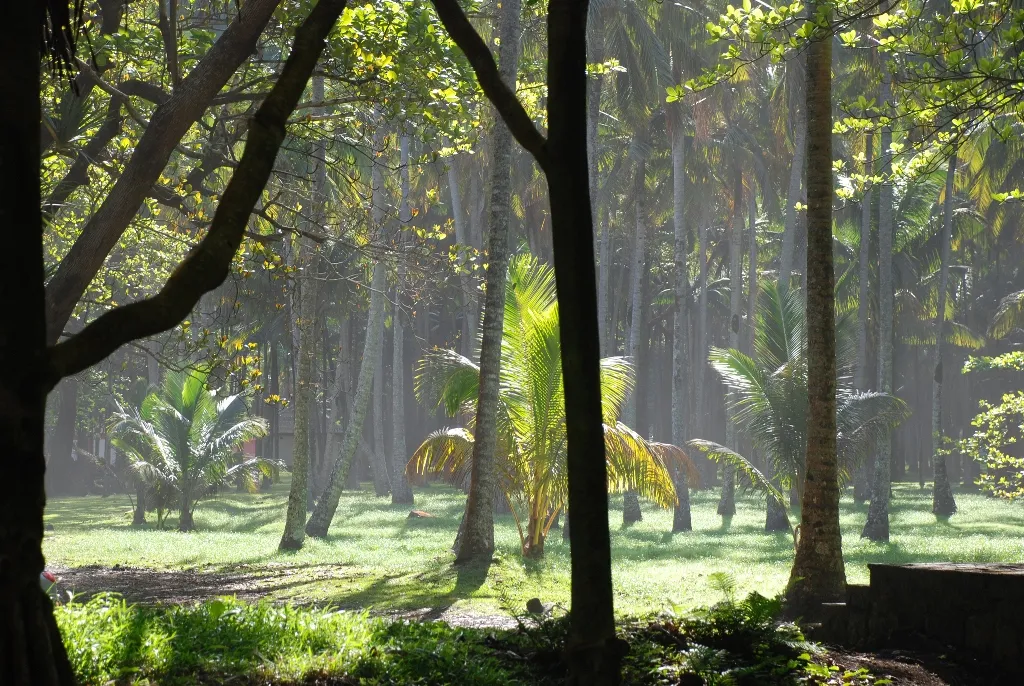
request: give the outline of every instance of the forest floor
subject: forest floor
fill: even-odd
[[[525,561],[518,555],[519,539],[511,515],[496,518],[496,556],[488,568],[454,569],[450,549],[465,500],[461,493],[439,486],[417,489],[415,508],[435,516],[409,519],[410,506],[394,506],[367,490],[344,493],[328,539],[310,541],[296,554],[276,550],[284,520],[287,481],[266,494],[226,493],[202,502],[195,513],[197,532],[176,533],[172,517],[163,530],[131,528],[131,506],[126,496],[56,499],[48,505],[44,549],[48,564],[77,592],[117,591],[133,602],[179,602],[229,595],[247,599],[265,598],[390,613],[450,618],[460,616],[470,625],[488,617],[493,624],[505,624],[510,613],[522,612],[529,598],[566,606],[569,596],[569,548],[553,530],[542,561]],[[646,505],[642,523],[621,528],[621,498],[615,498],[610,512],[617,611],[624,615],[642,615],[668,608],[683,609],[706,605],[721,598],[716,572],[730,575],[740,596],[753,591],[772,597],[785,587],[792,559],[793,543],[789,533],[767,534],[763,531],[763,500],[753,495],[739,497],[737,514],[726,528],[715,511],[718,493],[709,489],[693,493],[693,533],[670,535],[671,513]],[[946,523],[930,514],[931,493],[912,484],[899,484],[894,490],[890,544],[876,544],[859,538],[866,511],[844,494],[842,521],[847,576],[852,583],[866,583],[868,563],[926,561],[983,562],[1024,562],[1024,507],[969,493],[957,494],[960,512]]]
[[[48,564],[80,598],[104,592],[120,593],[128,603],[193,609],[201,614],[219,597],[234,596],[243,601],[288,601],[291,608],[334,608],[365,611],[380,618],[439,619],[463,629],[514,628],[530,597],[566,607],[569,593],[569,555],[559,531],[553,531],[543,561],[524,561],[518,554],[519,542],[512,516],[497,517],[495,560],[487,567],[454,569],[450,550],[465,496],[441,485],[416,490],[416,508],[434,516],[410,519],[410,506],[394,506],[367,490],[344,494],[329,538],[311,541],[298,553],[278,553],[288,487],[287,481],[262,494],[225,493],[203,502],[196,513],[197,532],[178,534],[173,517],[162,528],[131,528],[131,506],[126,496],[56,499],[47,506],[45,550]],[[611,514],[617,612],[624,616],[646,616],[667,609],[677,612],[713,604],[724,598],[722,573],[728,575],[737,598],[754,591],[770,597],[782,591],[788,577],[794,549],[790,535],[763,532],[763,501],[752,495],[739,497],[737,514],[726,528],[716,513],[717,491],[693,493],[693,533],[670,535],[671,513],[646,506],[642,523],[621,528],[621,498],[614,498]],[[973,494],[957,493],[960,512],[946,523],[930,514],[931,494],[912,483],[894,487],[891,544],[881,545],[862,540],[859,535],[866,511],[844,494],[842,518],[847,574],[852,582],[866,582],[869,562],[951,561],[962,562],[1024,562],[1024,507]],[[862,668],[899,686],[979,685],[999,683],[942,657],[907,653],[862,653],[839,650],[828,652],[827,661],[850,675]],[[834,683],[874,683],[875,679],[839,680]]]

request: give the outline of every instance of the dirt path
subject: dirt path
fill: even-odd
[[[345,576],[345,567],[328,565],[304,568],[301,575],[289,566],[261,566],[257,568],[242,568],[228,572],[208,572],[196,570],[157,570],[116,565],[112,567],[92,566],[72,568],[52,567],[62,586],[78,595],[89,596],[104,592],[118,593],[131,603],[150,604],[159,603],[178,604],[191,603],[223,596],[233,596],[249,601],[262,599],[293,586],[310,584],[310,574],[316,578],[327,579]],[[371,614],[395,619],[440,620],[454,626],[478,628],[513,628],[517,626],[515,619],[505,614],[474,613],[451,607],[439,607],[397,611],[371,610]],[[343,609],[361,610],[365,608],[342,606]]]

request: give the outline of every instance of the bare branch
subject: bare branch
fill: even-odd
[[[175,270],[159,293],[150,298],[111,310],[89,324],[78,334],[50,348],[47,381],[51,388],[61,379],[94,365],[126,343],[171,329],[184,319],[203,295],[219,286],[228,275],[231,262],[243,239],[250,215],[272,171],[275,160],[286,133],[285,123],[298,102],[323,50],[325,40],[348,0],[320,0],[296,32],[292,51],[276,84],[251,121],[244,153],[219,205],[207,235]]]

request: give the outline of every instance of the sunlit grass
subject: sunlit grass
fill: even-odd
[[[227,493],[202,503],[196,514],[196,533],[130,528],[130,505],[124,496],[56,500],[49,505],[46,519],[56,529],[48,534],[43,548],[50,563],[68,567],[91,565],[242,572],[261,577],[261,588],[270,598],[325,602],[348,608],[403,609],[450,607],[465,611],[490,612],[504,608],[522,609],[529,598],[569,604],[569,548],[554,530],[542,562],[524,562],[518,555],[519,541],[511,516],[497,517],[496,562],[487,570],[454,570],[450,551],[465,496],[442,486],[417,490],[415,507],[437,516],[429,519],[408,519],[409,506],[395,506],[367,491],[344,493],[328,540],[309,540],[302,551],[284,554],[276,551],[284,519],[287,484],[280,484],[269,495]],[[765,534],[762,499],[743,496],[728,530],[715,512],[718,492],[704,490],[693,495],[693,533],[670,535],[671,512],[645,507],[643,522],[621,529],[621,499],[615,499],[610,513],[617,610],[624,614],[643,614],[672,604],[690,608],[721,599],[707,577],[716,572],[728,572],[736,578],[738,593],[776,594],[786,586],[794,545],[789,534]],[[867,582],[867,563],[925,561],[988,562],[1024,562],[1024,507],[973,494],[957,494],[960,512],[948,522],[939,521],[930,513],[931,493],[914,485],[897,485],[894,493],[891,543],[882,546],[859,538],[866,510],[844,497],[842,519],[847,572],[850,582]]]

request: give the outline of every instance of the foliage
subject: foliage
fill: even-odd
[[[733,418],[752,438],[756,446],[767,456],[785,489],[794,486],[802,493],[806,445],[807,389],[806,328],[803,305],[799,291],[792,289],[782,294],[775,283],[766,282],[759,303],[752,357],[734,349],[714,349],[709,356],[712,366],[733,393],[730,408]],[[855,357],[855,337],[851,334],[852,318],[841,314],[837,323],[837,355],[838,385],[837,393],[838,455],[842,466],[847,473],[893,428],[910,414],[906,405],[896,397],[887,394],[854,391],[852,380]],[[743,458],[733,451],[706,441],[692,443],[710,456],[742,462]],[[755,468],[744,468],[755,487],[765,491],[767,483]]]
[[[1013,500],[1024,495],[1024,459],[1016,447],[1024,434],[1024,392],[1003,394],[1001,404],[980,401],[981,412],[971,421],[976,432],[960,442],[960,452],[970,455],[984,466],[977,482],[983,490],[999,497]]]
[[[389,621],[358,613],[290,604],[245,603],[227,596],[192,605],[160,606],[133,605],[110,593],[57,607],[56,615],[74,671],[83,684],[158,683],[167,686],[222,683],[235,680],[277,684],[326,680],[367,685],[402,684],[451,684],[544,686],[564,683],[563,651],[567,634],[567,619],[524,620],[515,631],[492,631],[453,627],[440,622]],[[805,643],[796,626],[775,621],[780,603],[754,593],[740,601],[728,600],[689,615],[665,614],[649,620],[626,620],[620,630],[631,646],[624,673],[625,682],[639,686],[684,683],[688,675],[708,684],[759,685],[822,684],[830,674],[823,652]]]
[[[526,253],[510,260],[505,306],[498,416],[499,446],[497,460],[498,486],[516,517],[524,555],[543,555],[543,542],[555,519],[567,503],[566,439],[558,313],[552,270]],[[602,399],[609,484],[613,490],[633,489],[664,507],[675,503],[675,494],[665,461],[670,455],[685,460],[685,453],[654,447],[633,430],[618,421],[619,411],[633,385],[633,366],[624,358],[605,358],[601,364]],[[416,377],[416,393],[422,402],[474,417],[479,372],[475,363],[451,350],[430,352],[420,363]],[[460,487],[467,482],[471,466],[474,436],[467,429],[452,428],[435,431],[416,449],[408,468],[419,475],[435,474]]]
[[[171,493],[177,496],[180,515],[179,528],[184,531],[192,528],[193,512],[200,499],[216,487],[238,478],[251,490],[255,490],[262,476],[272,474],[275,465],[261,458],[247,458],[241,450],[244,442],[266,435],[267,428],[264,419],[249,417],[245,398],[239,394],[220,398],[208,388],[209,370],[202,369],[167,373],[161,387],[147,395],[139,408],[120,406],[110,426],[114,445],[124,452],[138,478],[147,484],[161,502],[166,501]]]

